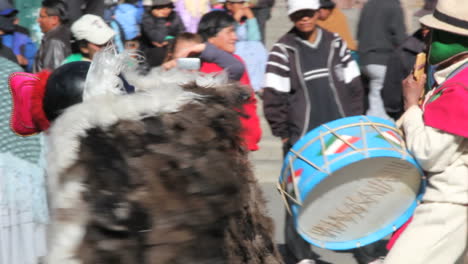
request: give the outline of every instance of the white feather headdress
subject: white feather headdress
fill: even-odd
[[[83,94],[83,102],[93,97],[101,95],[110,94],[120,95],[126,93],[123,82],[119,75],[122,76],[121,73],[128,72],[136,72],[138,67],[138,59],[133,58],[133,54],[126,51],[119,54],[118,55],[114,47],[109,47],[95,54],[86,78]]]
[[[104,95],[121,95],[126,93],[122,77],[135,87],[135,92],[143,92],[158,89],[171,89],[170,87],[178,86],[192,82],[202,87],[211,87],[228,82],[227,72],[208,74],[177,69],[167,71],[160,67],[154,67],[147,75],[142,75],[139,70],[139,64],[143,58],[137,54],[125,51],[118,55],[114,47],[109,47],[95,54],[86,78],[83,94],[83,101],[86,101],[93,97]]]

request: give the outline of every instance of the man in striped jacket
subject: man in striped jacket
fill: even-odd
[[[316,26],[318,16],[319,0],[290,0],[288,13],[295,26],[275,44],[270,52],[266,71],[265,86],[263,94],[265,115],[271,127],[273,134],[281,138],[288,148],[306,133],[318,125],[347,116],[363,114],[364,110],[364,95],[357,63],[353,60],[345,43],[339,36]]]
[[[319,0],[288,0],[288,15],[295,26],[275,44],[270,52],[266,71],[265,88],[263,92],[264,112],[274,135],[282,138],[284,155],[289,149],[295,142],[309,131],[319,125],[342,117],[363,114],[364,110],[364,96],[358,65],[353,59],[344,41],[336,34],[331,33],[317,26]],[[287,217],[285,237],[287,246],[298,260],[312,258],[312,253],[307,242],[301,239],[294,229],[291,217]]]

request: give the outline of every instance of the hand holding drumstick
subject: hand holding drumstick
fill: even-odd
[[[417,57],[413,72],[405,79],[404,79],[402,83],[403,87],[404,109],[406,110],[410,107],[414,105],[420,105],[424,96],[424,87],[426,80],[426,75],[424,72],[425,63],[426,59],[426,53],[420,53]]]

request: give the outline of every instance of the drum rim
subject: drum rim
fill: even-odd
[[[317,241],[313,240],[297,228],[297,218],[293,217],[295,226],[298,233],[301,237],[309,243],[318,247],[326,249],[335,250],[347,250],[362,247],[378,241],[392,233],[405,224],[411,217],[420,201],[419,199],[416,199],[404,213],[398,218],[390,224],[382,228],[378,229],[370,235],[363,237],[359,239],[352,240],[339,242],[329,242]],[[297,210],[298,206],[293,206],[292,210]]]
[[[377,229],[371,234],[358,239],[338,242],[326,242],[312,239],[304,232],[300,232],[297,224],[300,207],[302,205],[291,202],[290,209],[293,216],[294,222],[296,229],[302,238],[308,242],[318,247],[333,250],[347,250],[352,249],[370,244],[379,240],[390,234],[403,225],[412,215],[416,207],[421,201],[424,194],[427,183],[426,178],[421,174],[421,179],[418,191],[414,201],[409,206],[401,215],[389,224],[381,228]],[[307,186],[310,191],[312,189],[328,176],[323,173],[318,175],[319,179],[313,184]],[[340,167],[342,168],[352,163],[351,161]],[[398,158],[398,157],[389,155],[385,157]],[[405,160],[406,161],[414,165],[411,161]],[[417,167],[419,172],[421,173],[420,168]],[[279,190],[280,193],[285,191]],[[280,178],[282,180],[283,173]],[[288,198],[282,198],[284,199],[288,200]],[[281,183],[277,184],[281,186]],[[280,189],[283,187],[277,187]]]

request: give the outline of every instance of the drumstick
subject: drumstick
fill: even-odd
[[[413,70],[413,75],[416,81],[419,81],[421,77],[424,73],[424,67],[421,67],[421,65],[425,65],[426,63],[426,53],[422,52],[418,54],[417,53],[416,59]],[[423,99],[425,91],[424,88],[423,91],[421,93],[421,98],[419,102],[420,106],[423,103]]]
[[[422,52],[418,54],[417,53],[416,59],[413,70],[413,75],[417,82],[418,81],[419,81],[422,75],[423,73],[424,75],[424,67],[420,67],[421,65],[425,65],[426,63],[426,53]]]

